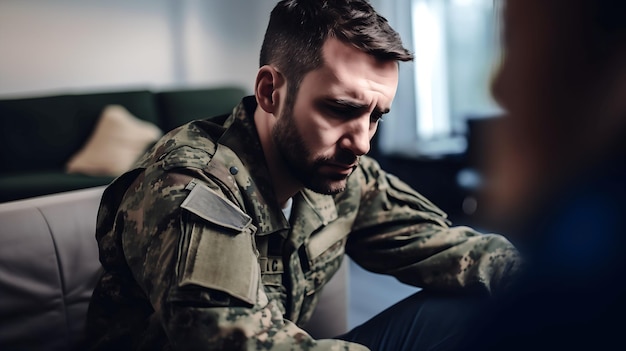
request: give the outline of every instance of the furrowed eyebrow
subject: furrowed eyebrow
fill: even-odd
[[[354,109],[363,109],[367,108],[367,105],[350,100],[342,99],[330,99],[329,101],[334,104]]]
[[[365,104],[349,99],[345,99],[327,98],[326,103],[343,109],[355,111],[363,111],[368,109],[369,105]],[[382,109],[380,107],[376,106],[370,115],[374,117],[380,118],[384,115],[390,112],[390,108]]]
[[[355,109],[365,109],[369,106],[368,105],[356,102],[351,100],[341,99],[331,99],[330,101],[335,104]],[[385,109],[382,109],[377,106],[376,108],[375,106],[373,113],[379,114],[382,115],[386,114],[390,112],[389,108]]]

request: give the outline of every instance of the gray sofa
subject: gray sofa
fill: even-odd
[[[0,204],[0,350],[6,351],[27,350],[72,350],[80,338],[90,297],[101,268],[98,258],[98,251],[94,233],[98,206],[104,187],[100,186]],[[325,288],[314,316],[305,329],[317,338],[331,337],[347,331],[348,285],[348,265],[346,261],[342,268]]]

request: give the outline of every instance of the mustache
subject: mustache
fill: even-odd
[[[342,149],[337,154],[332,157],[324,158],[319,160],[318,163],[328,163],[339,164],[349,166],[357,166],[360,161],[360,156],[355,155],[354,153],[348,150]]]

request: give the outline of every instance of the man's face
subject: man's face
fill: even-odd
[[[305,187],[322,194],[335,194],[344,190],[348,177],[358,165],[359,157],[369,151],[371,139],[383,114],[389,111],[398,84],[398,64],[394,61],[378,62],[374,57],[330,37],[323,46],[323,57],[325,64],[321,68],[306,74],[302,81],[293,106],[285,106],[273,129],[273,138],[287,166],[293,174]]]

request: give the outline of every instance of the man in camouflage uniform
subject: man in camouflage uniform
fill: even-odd
[[[190,123],[168,133],[128,172],[109,185],[103,197],[97,223],[97,236],[104,273],[95,290],[88,314],[87,339],[92,349],[305,350],[366,350],[357,334],[336,339],[315,340],[300,328],[311,316],[320,290],[339,268],[345,253],[366,269],[395,276],[401,281],[433,291],[464,291],[493,293],[505,288],[518,266],[516,251],[506,239],[497,235],[483,235],[465,227],[450,227],[443,212],[396,177],[384,172],[374,160],[365,156],[381,116],[390,109],[398,79],[398,62],[413,59],[394,30],[363,0],[282,0],[272,12],[261,54],[254,96],[244,98],[231,114]]]

